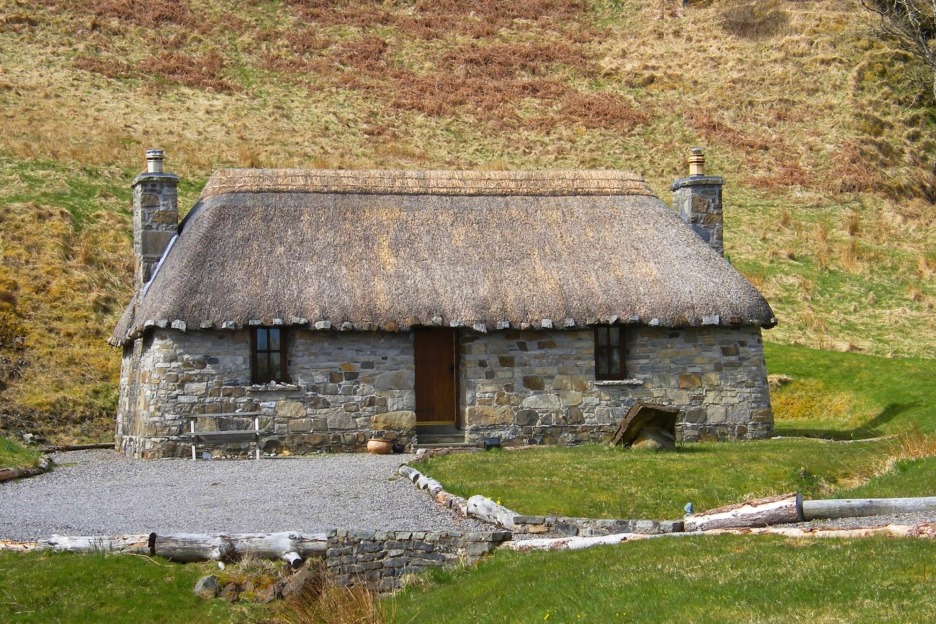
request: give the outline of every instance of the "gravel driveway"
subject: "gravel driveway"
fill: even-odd
[[[279,459],[194,461],[179,459],[139,461],[106,450],[59,453],[52,456],[57,468],[41,476],[0,484],[0,538],[22,540],[61,535],[104,535],[184,532],[191,533],[295,531],[309,533],[333,528],[391,530],[490,530],[484,525],[458,517],[436,505],[427,494],[396,474],[399,465],[413,458],[409,455],[332,454]]]

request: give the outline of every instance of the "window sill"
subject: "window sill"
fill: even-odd
[[[641,386],[644,384],[644,380],[638,379],[623,379],[619,380],[597,380],[594,382],[595,386]]]

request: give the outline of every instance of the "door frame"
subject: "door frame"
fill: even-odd
[[[461,410],[460,387],[460,366],[461,368],[459,341],[459,333],[457,328],[447,328],[429,327],[413,329],[415,384],[414,382],[415,407],[417,418],[416,427],[453,427],[461,430],[463,421]],[[448,336],[451,342],[452,360],[451,366],[452,370],[451,374],[452,392],[450,399],[450,406],[454,413],[453,420],[419,422],[420,401],[422,382],[426,381],[430,383],[444,373],[437,366],[426,375],[426,371],[420,371],[420,366],[417,360],[418,341],[426,339],[440,341],[443,336]]]

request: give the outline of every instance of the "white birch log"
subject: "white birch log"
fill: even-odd
[[[406,478],[415,483],[421,475],[419,471],[407,465],[403,465],[398,468],[398,473],[405,478]]]
[[[151,540],[151,554],[179,562],[212,560],[221,561],[237,560],[249,555],[263,559],[282,559],[285,555],[292,553],[303,559],[316,555],[323,556],[327,548],[327,539],[324,533],[308,535],[284,532],[264,534],[216,534],[212,535],[196,534],[152,535]],[[295,566],[294,558],[290,564]]]
[[[468,499],[467,506],[467,515],[488,522],[495,523],[509,530],[513,530],[514,526],[514,519],[518,514],[511,510],[498,504],[492,500],[480,495],[475,495]]]
[[[920,497],[913,498],[846,499],[835,499],[802,501],[803,515],[806,520],[838,518],[925,512],[930,513],[936,512],[936,497]]]
[[[263,559],[284,559],[294,567],[300,566],[304,560],[312,556],[324,556],[327,546],[326,533],[304,534],[283,532],[266,534],[192,534],[105,536],[53,536],[47,539],[32,541],[18,541],[0,540],[0,550],[30,551],[43,549],[81,553],[130,553],[157,556],[180,562],[215,561],[230,561],[252,556]]]
[[[716,529],[705,533],[709,535],[778,535],[791,538],[829,538],[850,539],[875,536],[912,537],[936,539],[936,523],[926,523],[918,525],[891,525],[880,527],[852,529],[808,529],[789,527],[734,528]],[[628,533],[605,536],[584,537],[546,538],[508,541],[503,544],[499,548],[521,552],[548,550],[577,550],[596,546],[620,544],[629,541],[674,537],[694,537],[699,533],[692,533],[638,534]]]
[[[634,541],[666,537],[679,537],[691,535],[686,533],[672,533],[650,534],[624,533],[604,536],[548,538],[541,538],[514,540],[503,543],[499,548],[522,552],[538,550],[578,550],[598,546],[620,544],[627,541]]]
[[[295,552],[287,552],[280,557],[289,564],[293,568],[300,568],[304,561],[304,558]]]
[[[709,534],[756,535],[778,535],[791,538],[858,538],[874,536],[913,537],[936,539],[936,523],[925,523],[916,525],[889,525],[878,527],[857,528],[851,529],[823,528],[775,527],[717,529],[707,533]]]
[[[688,532],[727,528],[758,527],[803,521],[802,497],[797,492],[719,508],[704,513],[687,516],[684,520],[684,530]]]
[[[149,554],[148,540],[150,536],[143,535],[103,536],[62,536],[54,535],[46,539],[31,541],[22,541],[0,540],[0,550],[11,550],[25,552],[36,550],[49,550],[92,554],[97,553],[120,553]]]

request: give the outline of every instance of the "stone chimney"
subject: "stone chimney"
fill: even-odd
[[[154,270],[176,233],[178,226],[177,189],[178,176],[163,171],[164,151],[159,149],[148,149],[146,153],[146,171],[138,175],[132,183],[133,195],[133,239],[136,262],[135,279],[135,286],[138,292],[151,279]]]
[[[692,148],[689,160],[689,176],[675,180],[672,185],[673,197],[673,207],[700,237],[719,253],[723,255],[722,177],[705,175],[705,156],[702,148]]]

